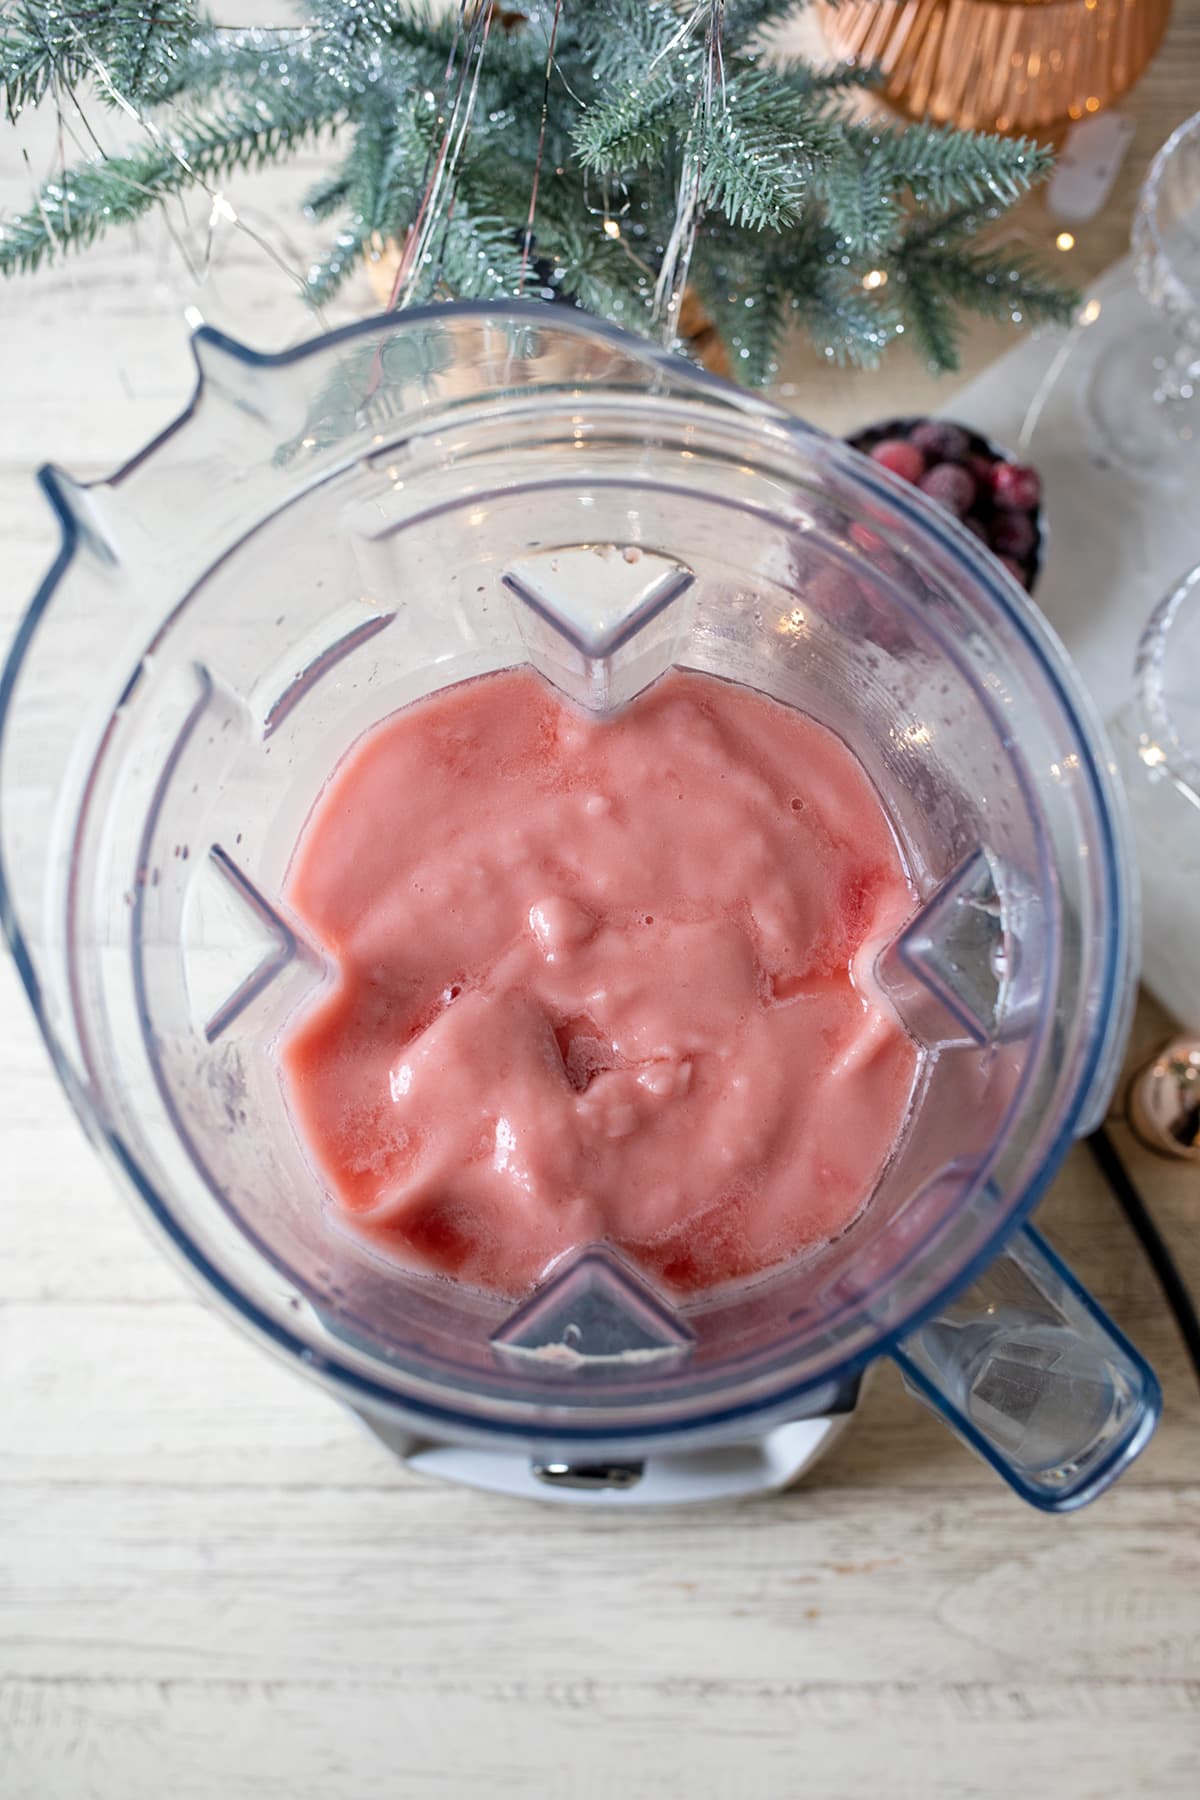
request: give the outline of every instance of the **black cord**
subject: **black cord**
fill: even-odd
[[[1195,1304],[1166,1245],[1125,1167],[1106,1128],[1102,1125],[1085,1140],[1097,1164],[1142,1246],[1180,1331],[1198,1383],[1200,1379],[1200,1323]]]

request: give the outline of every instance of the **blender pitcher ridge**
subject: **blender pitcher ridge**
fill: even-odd
[[[1072,1142],[1099,1117],[1117,1073],[1133,991],[1137,939],[1126,828],[1097,723],[1057,639],[1000,567],[955,521],[868,461],[767,403],[567,308],[520,303],[440,305],[373,319],[271,357],[204,329],[195,336],[198,385],[184,416],[111,479],[84,488],[52,470],[42,480],[62,523],[63,547],[19,630],[0,682],[0,916],[60,1078],[104,1159],[196,1279],[235,1319],[354,1408],[414,1466],[503,1490],[609,1505],[765,1491],[795,1477],[844,1420],[865,1364],[891,1353],[911,1386],[1028,1501],[1061,1511],[1101,1492],[1147,1441],[1160,1405],[1154,1374],[1025,1222]],[[923,1056],[910,1121],[867,1206],[835,1242],[754,1282],[675,1304],[600,1244],[555,1270],[523,1306],[383,1264],[333,1223],[285,1108],[274,1047],[285,1024],[332,976],[282,895],[291,848],[330,770],[367,729],[409,702],[468,677],[529,664],[577,704],[600,714],[621,707],[673,665],[744,683],[808,714],[844,739],[881,796],[917,893],[917,913],[878,957],[877,976]]]

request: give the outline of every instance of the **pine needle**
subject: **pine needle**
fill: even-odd
[[[1031,143],[919,125],[864,124],[848,101],[869,75],[761,53],[799,8],[796,0],[570,0],[557,15],[551,0],[489,0],[487,57],[476,56],[483,0],[298,0],[297,22],[272,28],[216,26],[193,0],[10,0],[0,15],[0,103],[10,119],[69,92],[82,109],[95,100],[134,116],[143,134],[133,147],[83,163],[44,185],[18,214],[0,220],[0,274],[32,270],[150,212],[172,196],[287,157],[328,128],[337,159],[304,201],[309,217],[330,222],[331,243],[307,274],[310,297],[327,301],[380,239],[419,246],[407,297],[504,296],[526,290],[578,304],[644,333],[655,330],[651,302],[686,209],[692,276],[725,341],[736,375],[752,384],[770,379],[783,332],[799,324],[828,358],[872,362],[902,330],[937,367],[953,367],[963,313],[1036,321],[1066,319],[1074,298],[1024,257],[987,239],[992,223],[1049,170],[1049,153]],[[468,60],[473,104],[437,205],[413,238]],[[539,170],[533,241],[525,243],[535,162]],[[549,63],[550,17],[559,21]]]
[[[43,185],[30,209],[0,222],[0,274],[35,270],[48,255],[87,246],[108,229],[137,219],[170,196],[203,181],[273,161],[330,122],[331,115],[312,114],[303,104],[267,107],[243,99],[220,112],[180,117],[167,140],[133,153],[82,164]]]

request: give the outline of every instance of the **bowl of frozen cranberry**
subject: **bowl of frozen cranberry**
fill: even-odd
[[[1041,482],[1036,470],[1015,460],[970,428],[937,417],[888,420],[849,435],[847,442],[916,487],[954,516],[993,552],[1025,590],[1032,591],[1041,568],[1046,539],[1041,517]]]

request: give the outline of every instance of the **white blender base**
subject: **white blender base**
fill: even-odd
[[[384,1422],[359,1414],[367,1428],[418,1474],[490,1492],[557,1504],[612,1508],[700,1504],[743,1499],[778,1492],[798,1481],[836,1441],[854,1414],[849,1411],[783,1423],[753,1441],[649,1456],[642,1463],[598,1464],[531,1459],[522,1453],[416,1440]]]

